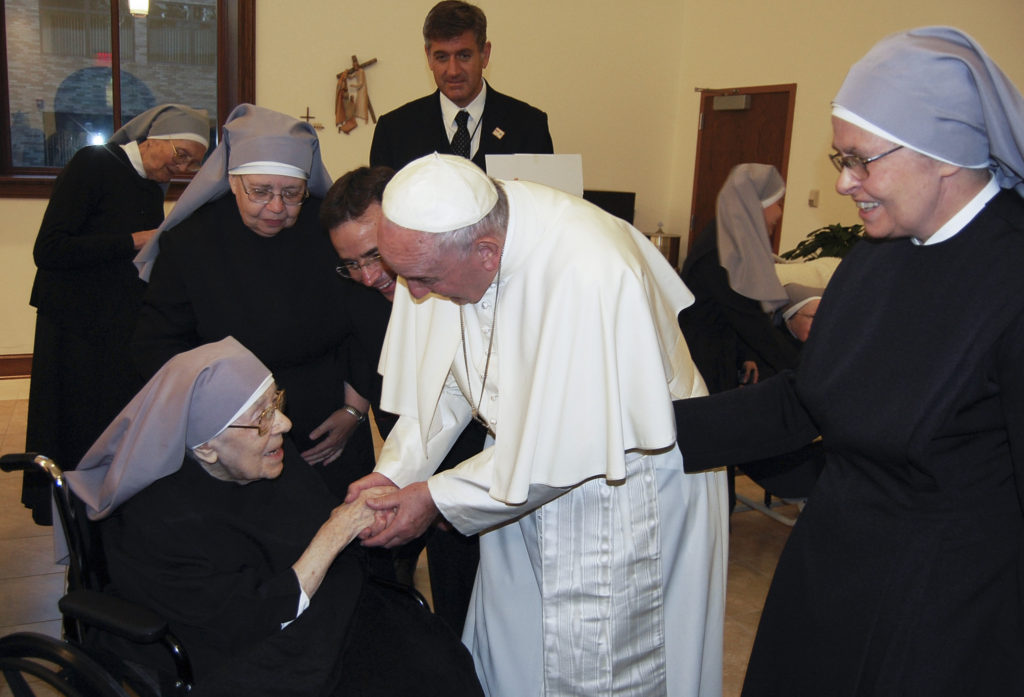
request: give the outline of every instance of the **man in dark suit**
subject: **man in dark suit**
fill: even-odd
[[[459,0],[443,0],[431,9],[424,22],[423,31],[427,61],[439,89],[430,95],[413,101],[380,117],[376,126],[370,152],[370,165],[385,165],[396,170],[420,156],[434,152],[464,155],[485,170],[485,154],[552,153],[553,147],[545,113],[523,102],[497,92],[483,81],[482,72],[489,60],[491,45],[486,38],[486,17],[478,7]]]

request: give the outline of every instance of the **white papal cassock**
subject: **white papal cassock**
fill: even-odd
[[[382,451],[377,470],[400,486],[427,479],[431,496],[446,519],[465,534],[481,532],[481,561],[463,639],[473,654],[485,692],[495,697],[632,695],[715,696],[721,693],[723,621],[727,555],[727,496],[723,473],[684,474],[675,436],[671,399],[707,394],[677,325],[677,313],[693,300],[675,271],[636,229],[576,197],[527,182],[505,182],[510,215],[498,289],[493,283],[479,302],[464,307],[468,375],[461,345],[459,307],[434,295],[417,302],[399,285],[380,367],[385,379],[382,408],[401,415]],[[470,393],[494,435],[486,449],[453,469],[431,476],[471,416]],[[481,386],[490,345],[491,355],[486,384]]]

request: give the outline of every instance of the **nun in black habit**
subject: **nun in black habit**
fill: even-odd
[[[197,695],[481,695],[469,654],[445,625],[410,600],[367,579],[360,546],[348,544],[375,518],[362,498],[340,507],[283,436],[292,424],[280,410],[283,398],[268,368],[232,337],[179,354],[165,364],[103,433],[68,480],[72,490],[85,504],[90,518],[97,521],[112,592],[155,610],[182,641],[192,661]],[[150,653],[120,645],[119,656],[152,666]],[[400,670],[389,664],[395,655],[403,657]]]
[[[290,435],[304,460],[315,467],[335,495],[343,498],[349,483],[372,470],[374,458],[365,399],[376,363],[360,350],[354,328],[374,292],[336,277],[337,256],[318,223],[320,203],[332,181],[322,162],[316,130],[301,120],[251,104],[241,104],[227,117],[222,139],[153,238],[135,258],[142,278],[149,281],[131,348],[134,361],[145,376],[151,376],[171,355],[232,335],[273,370],[280,385],[290,393],[286,410],[295,427]]]
[[[748,459],[800,445],[820,432],[826,449],[826,466],[783,551],[762,614],[743,689],[743,696],[1024,695],[1024,311],[1024,98],[976,42],[952,27],[928,27],[895,34],[881,41],[853,66],[833,102],[833,162],[839,171],[836,189],[854,201],[868,238],[845,257],[825,291],[795,376],[781,375],[745,389],[677,403],[680,443],[687,469]],[[748,424],[743,431],[718,427],[725,415]]]
[[[785,193],[785,183],[775,167],[766,164],[746,163],[738,165],[731,170],[716,199],[716,218],[701,232],[683,265],[682,278],[695,297],[694,304],[680,312],[679,322],[694,360],[712,394],[742,385],[756,383],[759,379],[796,366],[798,353],[772,324],[771,313],[787,303],[788,297],[776,275],[770,242],[771,232],[781,217],[781,201]]]
[[[164,217],[164,200],[169,181],[198,167],[208,147],[210,124],[207,112],[178,104],[163,104],[138,115],[113,134],[107,144],[82,147],[71,159],[56,180],[32,253],[37,269],[29,301],[37,310],[25,448],[46,454],[66,470],[72,469],[110,420],[120,411],[144,382],[133,369],[127,348],[145,289],[131,261],[137,251],[150,238]],[[21,501],[32,510],[35,523],[51,524],[51,482],[42,472],[26,471]]]

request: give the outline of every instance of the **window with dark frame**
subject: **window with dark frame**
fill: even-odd
[[[108,0],[97,0],[82,2],[69,2],[65,0],[38,0],[39,51],[45,56],[69,56],[86,58],[111,52],[110,9]],[[134,26],[127,23],[119,28],[119,46],[123,52],[134,53]]]
[[[128,0],[5,0],[0,7],[0,56],[0,105],[5,116],[0,134],[0,197],[48,198],[56,174],[74,151],[91,142],[104,142],[113,130],[145,109],[163,102],[183,102],[210,111],[212,136],[215,140],[219,124],[236,104],[254,100],[254,0],[150,0],[146,17],[133,17],[128,11]],[[185,179],[171,184],[172,198],[188,183]]]

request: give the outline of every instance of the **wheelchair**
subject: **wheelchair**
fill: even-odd
[[[3,455],[0,459],[0,469],[7,472],[37,468],[45,472],[52,482],[57,524],[64,535],[68,550],[67,592],[57,601],[62,617],[63,640],[23,631],[0,639],[0,670],[14,697],[30,697],[36,694],[26,676],[52,688],[39,694],[56,693],[75,697],[177,697],[188,694],[194,686],[192,668],[185,648],[170,630],[166,621],[147,608],[103,591],[108,581],[97,528],[87,517],[84,504],[71,492],[60,468],[50,458],[33,453]],[[119,642],[152,647],[153,662],[144,666],[119,658],[111,647]],[[370,582],[401,594],[429,612],[429,605],[423,596],[411,586],[371,576]]]
[[[0,638],[0,670],[12,697],[27,697],[56,694],[72,697],[128,697],[128,694],[107,670],[74,644],[60,641],[48,636],[29,632],[21,632]]]
[[[67,590],[57,603],[62,616],[62,640],[35,633],[21,632],[0,639],[0,669],[14,697],[34,696],[33,685],[45,684],[62,695],[109,697],[175,697],[189,693],[193,683],[191,667],[185,648],[169,629],[167,622],[145,607],[103,592],[106,582],[102,551],[93,525],[86,516],[84,506],[71,492],[60,468],[46,456],[32,453],[2,455],[0,469],[7,472],[37,468],[46,473],[51,481],[58,523],[66,541],[68,554]],[[156,671],[121,660],[111,652],[98,649],[96,639],[103,634],[134,644],[160,646],[169,658],[168,664],[173,666],[173,675],[164,676]]]

